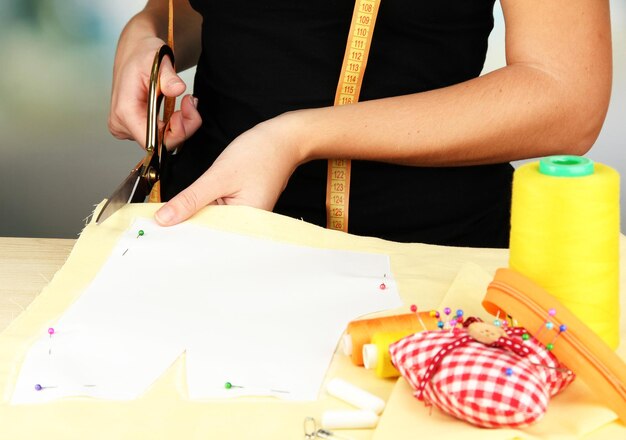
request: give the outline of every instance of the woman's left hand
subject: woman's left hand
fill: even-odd
[[[172,199],[156,213],[155,217],[158,223],[165,226],[177,224],[189,218],[205,206],[213,204],[244,205],[267,210],[272,210],[294,170],[304,161],[297,140],[297,123],[287,113],[257,125],[239,136],[225,149],[207,171],[190,186]]]

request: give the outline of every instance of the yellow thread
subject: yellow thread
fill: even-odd
[[[377,347],[377,359],[376,366],[374,371],[377,377],[384,378],[398,377],[400,374],[398,370],[392,364],[389,350],[389,346],[393,343],[413,333],[414,332],[388,332],[376,333],[372,338],[371,343]]]
[[[509,265],[513,269],[527,276],[548,291],[601,337],[611,348],[616,348],[619,341],[619,174],[610,167],[596,163],[594,174],[580,177],[559,177],[540,174],[538,161],[519,167],[514,174]]]
[[[353,349],[351,355],[352,362],[358,366],[363,365],[362,349],[363,345],[369,343],[375,333],[386,332],[404,332],[405,336],[412,333],[422,331],[423,329],[415,313],[408,313],[406,314],[396,315],[352,321],[348,324],[347,333],[351,336]],[[420,312],[421,317],[428,329],[437,329],[437,319],[429,315],[428,312]]]

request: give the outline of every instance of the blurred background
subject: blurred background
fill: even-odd
[[[49,237],[76,238],[96,204],[108,195],[144,154],[133,142],[116,140],[108,133],[107,122],[113,58],[118,35],[126,21],[143,7],[145,0],[0,0],[0,120],[0,236]],[[616,168],[622,174],[622,232],[626,231],[626,119],[626,1],[611,0],[614,50],[614,86],[611,106],[602,134],[588,157]],[[504,66],[504,32],[501,12],[497,3],[495,12],[496,26],[492,34],[485,72]],[[188,71],[183,75],[191,91],[193,72]]]

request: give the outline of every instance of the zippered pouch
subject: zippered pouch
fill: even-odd
[[[571,312],[545,290],[523,275],[511,269],[498,269],[493,280],[490,284],[483,302],[484,308],[493,315],[502,317],[510,316],[533,334],[536,339],[546,346],[550,344],[552,353],[588,385],[603,403],[616,412],[622,423],[626,424],[626,363],[615,354],[608,345],[593,332]]]

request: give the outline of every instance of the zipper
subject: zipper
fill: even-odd
[[[570,333],[566,332],[561,332],[559,337],[565,339],[575,351],[591,364],[615,390],[623,400],[626,400],[626,390],[623,383],[615,376],[613,372],[609,369],[590,351],[580,341],[580,340]],[[491,282],[489,287],[495,288],[513,299],[532,312],[538,319],[543,320],[547,313],[541,306],[527,296],[508,284],[495,280]]]

